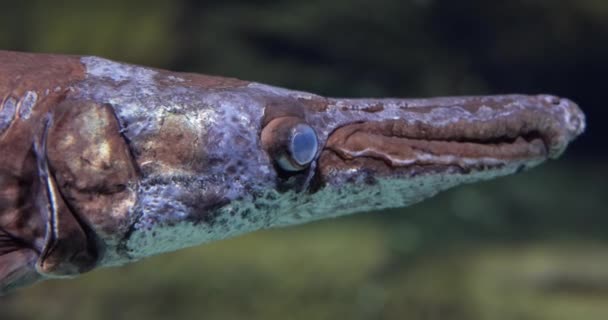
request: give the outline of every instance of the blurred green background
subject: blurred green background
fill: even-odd
[[[261,232],[152,258],[130,266],[96,271],[74,280],[49,281],[0,299],[0,319],[371,319],[608,319],[608,155],[603,121],[608,118],[606,103],[608,64],[608,2],[603,0],[518,0],[503,2],[475,0],[445,1],[435,0],[181,1],[4,1],[0,15],[0,49],[95,55],[123,61],[176,70],[229,76],[334,96],[416,96],[507,93],[553,93],[575,99],[587,114],[589,129],[562,158],[527,173],[486,183],[460,187],[418,205],[388,213],[358,215],[302,226]]]

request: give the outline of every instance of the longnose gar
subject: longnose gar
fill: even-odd
[[[0,51],[0,293],[49,278],[72,277],[98,267],[119,265],[157,254],[261,229],[289,225],[358,212],[408,206],[456,185],[499,177],[531,168],[550,158],[557,158],[585,128],[585,117],[575,102],[549,95],[509,95],[431,98],[427,99],[337,99],[234,79],[173,72],[115,62],[103,58],[21,53]]]

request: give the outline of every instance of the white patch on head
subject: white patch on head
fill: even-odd
[[[17,106],[17,102],[14,98],[10,97],[4,101],[0,107],[0,134],[2,134],[11,124],[15,117]]]
[[[184,82],[185,80],[183,78],[170,75],[166,78],[174,82]]]
[[[19,114],[20,118],[24,119],[28,119],[32,112],[34,107],[36,104],[38,97],[37,93],[34,91],[27,91],[19,103]]]
[[[113,105],[120,119],[127,119],[141,117],[147,117],[148,115],[142,113],[142,105],[143,100],[155,96],[159,91],[155,79],[158,72],[148,68],[116,62],[106,59],[93,56],[81,57],[81,61],[86,68],[86,75],[88,79],[108,81],[107,87],[97,85],[95,89],[85,90],[93,95],[92,99],[107,102]],[[147,122],[138,121],[127,129],[135,135],[143,133],[147,130],[152,129]]]
[[[252,82],[246,87],[257,89],[269,93],[280,96],[289,96],[294,98],[299,99],[311,100],[315,98],[320,98],[320,96],[310,93],[302,91],[297,91],[268,85],[260,83]]]
[[[143,67],[116,62],[106,59],[93,56],[81,57],[81,61],[86,67],[86,72],[88,76],[107,78],[117,82],[127,81],[132,82],[136,82],[142,85],[150,85],[154,83],[154,77],[157,73],[156,71]]]

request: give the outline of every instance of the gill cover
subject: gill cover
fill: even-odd
[[[32,144],[31,153],[27,159],[32,169],[29,174],[0,171],[0,294],[45,278],[74,276],[95,268],[102,247],[90,223],[97,222],[94,217],[81,214],[94,212],[99,201],[114,201],[126,188],[127,182],[135,176],[126,144],[120,135],[118,122],[109,106],[87,101],[63,101],[47,115],[44,128]]]

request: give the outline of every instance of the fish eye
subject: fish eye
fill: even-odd
[[[313,128],[305,124],[299,124],[294,127],[289,148],[291,155],[291,157],[295,163],[301,166],[307,166],[314,158],[317,152],[318,146],[318,142],[317,137]]]
[[[318,150],[318,139],[315,130],[309,125],[305,123],[301,119],[294,117],[285,117],[273,120],[262,130],[262,143],[269,154],[280,168],[286,171],[292,172],[301,171],[307,168],[315,158]]]

